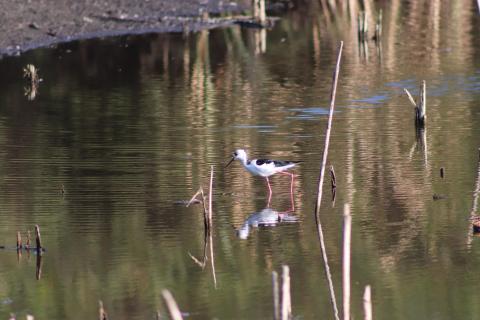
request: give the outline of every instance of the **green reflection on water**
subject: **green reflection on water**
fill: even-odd
[[[412,11],[396,1],[384,9],[386,23],[381,51],[369,42],[368,56],[358,50],[356,34],[345,19],[334,22],[317,17],[303,18],[300,12],[281,20],[273,30],[267,30],[267,51],[261,55],[256,47],[259,31],[236,27],[188,35],[154,35],[73,43],[1,60],[0,159],[0,219],[0,244],[14,244],[15,233],[40,224],[46,248],[41,279],[35,280],[35,256],[17,258],[15,251],[0,251],[0,315],[32,313],[39,318],[87,319],[96,316],[97,300],[102,299],[111,317],[118,319],[150,319],[161,306],[161,289],[171,290],[182,310],[195,318],[252,319],[272,318],[270,273],[284,264],[291,265],[293,313],[304,318],[332,317],[314,226],[313,205],[326,119],[322,111],[328,104],[331,77],[338,40],[346,41],[330,153],[339,184],[335,206],[326,198],[322,212],[329,256],[338,297],[341,289],[341,209],[344,202],[351,203],[353,216],[352,253],[352,314],[362,318],[362,295],[365,284],[372,284],[375,317],[401,320],[406,318],[473,319],[478,312],[478,240],[471,235],[469,223],[477,173],[480,130],[480,74],[478,30],[479,20],[472,5],[442,4],[436,1],[424,6],[434,14]],[[237,164],[224,171],[223,166],[233,149],[245,146],[252,155],[305,161],[297,170],[296,205],[299,223],[253,229],[246,240],[237,239],[235,232],[251,214],[263,210],[267,201],[262,180],[250,176]],[[188,199],[201,184],[206,185],[210,163],[216,165],[213,237],[218,284],[215,290],[209,268],[200,269],[187,254],[203,254],[203,222],[200,207],[185,208],[174,202]],[[428,123],[424,141],[417,139],[413,125],[413,111],[402,88],[416,89],[422,79],[428,80]],[[22,67],[30,61],[39,68],[44,81],[34,102],[23,97]],[[273,209],[280,211],[289,209],[288,179],[274,177]],[[447,194],[445,200],[433,201],[433,194]],[[446,169],[446,179],[439,178],[439,167]],[[433,30],[428,37],[421,30]]]

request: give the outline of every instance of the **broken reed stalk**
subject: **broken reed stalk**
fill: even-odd
[[[371,293],[371,289],[370,285],[366,285],[363,297],[364,316],[364,320],[372,320],[372,310]]]
[[[108,320],[108,316],[104,308],[102,300],[99,300],[99,320]]]
[[[209,190],[209,196],[208,203],[209,201],[208,212],[208,222],[210,228],[212,225],[212,203],[213,195],[212,197],[213,191],[213,180],[214,168],[212,164],[211,169],[210,179]]]
[[[334,313],[335,319],[339,320],[338,310],[329,266],[328,261],[322,227],[319,214],[322,197],[324,177],[328,154],[328,150],[331,132],[336,92],[340,67],[341,58],[343,47],[343,42],[341,40],[338,54],[335,71],[334,71],[330,104],[329,118],[326,130],[325,143],[322,160],[318,185],[317,201],[315,209],[315,215],[319,240],[324,264],[325,273],[329,286],[331,301]]]
[[[332,164],[330,167],[331,184],[331,188],[334,189],[336,188],[336,178],[334,168]]]
[[[162,296],[169,312],[171,319],[176,320],[182,320],[183,318],[176,302],[169,290],[164,289],[166,290],[162,290]]]
[[[216,290],[216,283],[217,285],[216,277],[214,260],[213,245],[212,235],[213,213],[212,205],[213,197],[213,181],[214,167],[212,164],[211,169],[210,179],[209,190],[209,197],[208,218],[209,229],[208,236],[209,234],[210,253],[210,257],[212,272],[214,282],[214,286]]]
[[[424,79],[420,88],[419,100],[418,104],[415,100],[409,91],[405,88],[404,89],[410,101],[413,105],[415,108],[415,123],[417,127],[424,127],[426,122],[426,82]]]
[[[291,305],[290,282],[289,266],[285,265],[282,268],[283,271],[282,276],[282,298],[281,315],[281,319],[284,320],[289,320],[291,317],[292,310]]]
[[[193,196],[189,201],[185,207],[189,207],[194,201],[199,201],[202,203],[204,216],[204,227],[205,233],[209,232],[210,225],[209,224],[209,215],[208,210],[206,206],[206,198],[202,187],[199,188],[199,189]],[[201,195],[201,200],[196,199],[198,195]]]
[[[214,287],[216,290],[217,286],[217,283],[216,276],[214,259],[213,246],[212,236],[212,232],[209,232],[210,253],[210,259],[211,263],[212,273],[214,283]]]
[[[41,238],[39,226],[37,225],[35,225],[36,243],[36,248],[37,254],[41,254],[42,250]]]
[[[272,271],[272,284],[273,294],[274,320],[279,320],[280,318],[280,298],[279,289],[278,274],[276,271]]]
[[[350,273],[351,239],[351,221],[350,208],[348,204],[345,204],[344,209],[344,219],[343,242],[343,320],[350,320]]]

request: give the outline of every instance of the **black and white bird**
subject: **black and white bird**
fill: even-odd
[[[291,176],[291,194],[293,198],[293,190],[294,174],[286,171],[294,167],[299,162],[287,161],[274,160],[264,159],[254,159],[250,160],[248,159],[246,151],[242,149],[237,149],[233,154],[231,159],[226,166],[227,167],[235,160],[239,160],[242,164],[248,171],[254,175],[263,177],[266,179],[269,192],[269,202],[270,202],[272,191],[269,180],[269,177],[277,173],[287,174],[287,175]]]

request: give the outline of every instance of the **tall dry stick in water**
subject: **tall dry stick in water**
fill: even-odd
[[[343,320],[350,320],[350,269],[351,235],[351,221],[350,208],[348,204],[345,204],[344,209],[344,219],[343,242]]]
[[[282,276],[282,298],[281,315],[281,319],[284,320],[290,320],[292,311],[291,304],[290,281],[290,279],[289,267],[285,264],[282,268],[283,271]]]
[[[279,320],[280,318],[280,296],[279,292],[280,292],[279,288],[278,279],[278,274],[276,271],[272,271],[272,286],[273,296],[274,316],[274,320]]]
[[[212,272],[214,282],[214,286],[216,289],[217,280],[216,282],[216,277],[214,261],[213,245],[212,234],[212,220],[213,222],[212,215],[212,209],[213,187],[213,180],[214,168],[212,164],[211,169],[210,181],[209,190],[209,205],[208,209],[209,219],[209,235],[210,253],[210,257]]]
[[[315,211],[315,215],[320,245],[325,267],[325,273],[329,286],[331,298],[331,302],[333,307],[335,319],[339,320],[338,310],[329,266],[326,251],[323,232],[319,214],[322,197],[323,185],[328,154],[328,150],[334,110],[336,91],[340,66],[342,50],[343,50],[343,41],[341,41],[338,54],[336,66],[333,77],[332,89],[330,103],[329,117],[326,131],[325,142],[318,186],[317,201]]]
[[[371,293],[371,289],[370,285],[367,285],[365,288],[363,299],[364,309],[364,319],[367,320],[372,320],[372,312]]]
[[[177,304],[175,300],[171,294],[170,291],[165,289],[166,290],[162,290],[162,296],[164,300],[172,320],[183,320],[183,318]]]

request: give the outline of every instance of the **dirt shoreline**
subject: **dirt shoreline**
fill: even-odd
[[[2,24],[0,35],[0,56],[17,55],[29,50],[69,41],[100,37],[157,32],[180,32],[193,31],[230,25],[235,22],[228,19],[211,18],[225,13],[238,14],[248,9],[248,2],[228,2],[220,0],[170,0],[166,1],[150,0],[139,1],[133,0],[87,0],[83,1],[65,0],[20,0],[14,4],[10,1],[0,0],[0,20]]]

